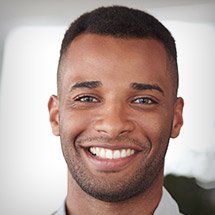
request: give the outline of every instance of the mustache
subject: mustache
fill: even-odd
[[[117,136],[116,138],[112,138],[102,135],[104,136],[96,136],[90,137],[78,138],[76,141],[77,145],[78,144],[84,145],[85,143],[96,142],[104,143],[109,144],[114,143],[118,144],[117,143],[123,142],[124,145],[129,144],[129,145],[133,144],[137,145],[142,148],[149,147],[150,147],[150,145],[149,141],[140,141],[136,139],[130,137],[126,135],[122,136]]]

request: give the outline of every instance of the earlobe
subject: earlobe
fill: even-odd
[[[53,134],[57,136],[59,136],[59,104],[58,97],[53,95],[52,95],[49,100],[48,104],[49,114],[49,118],[52,129]]]
[[[171,134],[171,138],[175,138],[179,135],[181,128],[183,124],[183,114],[182,116],[183,112],[184,102],[182,98],[180,97],[178,98],[177,99],[175,103],[174,110],[174,116],[173,121]]]

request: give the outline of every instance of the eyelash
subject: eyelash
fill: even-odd
[[[139,97],[141,98],[137,98],[133,100],[132,99],[132,103],[138,104],[139,105],[143,104],[148,105],[158,104],[158,102],[154,99],[147,97]],[[135,102],[138,100],[142,100],[142,102]]]
[[[99,101],[96,97],[88,95],[83,95],[79,96],[78,95],[75,99],[74,97],[74,101],[85,103],[95,103]],[[86,99],[90,99],[90,101],[88,100]]]
[[[158,104],[158,102],[154,99],[147,97],[139,97],[141,98],[136,98],[131,101],[133,103],[139,105],[143,104],[145,105],[149,105]],[[87,95],[80,95],[82,96],[78,96],[73,100],[75,101],[85,103],[94,103],[99,102],[99,99],[93,96]],[[139,103],[138,101],[139,99]]]

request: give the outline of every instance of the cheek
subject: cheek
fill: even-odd
[[[169,140],[171,132],[171,127],[172,123],[170,117],[166,117],[168,116],[165,114],[158,113],[150,115],[139,117],[139,121],[138,119],[137,123],[141,133],[148,138],[153,147],[158,145],[159,146],[161,142],[167,144],[167,143]]]
[[[77,136],[84,132],[90,124],[90,122],[91,120],[89,115],[82,114],[75,112],[68,112],[64,111],[60,116],[60,133],[61,137],[62,135],[70,138],[70,140],[74,140]]]
[[[75,114],[77,113],[63,111],[61,115],[60,116],[60,133],[61,145],[64,157],[68,165],[72,165],[75,161],[74,162],[74,158],[78,159],[79,156],[76,156],[80,153],[79,150],[80,150],[75,143],[76,139],[87,129],[88,122],[88,118],[86,117],[82,114]]]

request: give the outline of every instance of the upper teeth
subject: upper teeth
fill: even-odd
[[[111,159],[115,159],[124,158],[130,156],[134,154],[134,150],[132,149],[113,150],[97,147],[90,147],[89,150],[91,153],[101,158]]]

